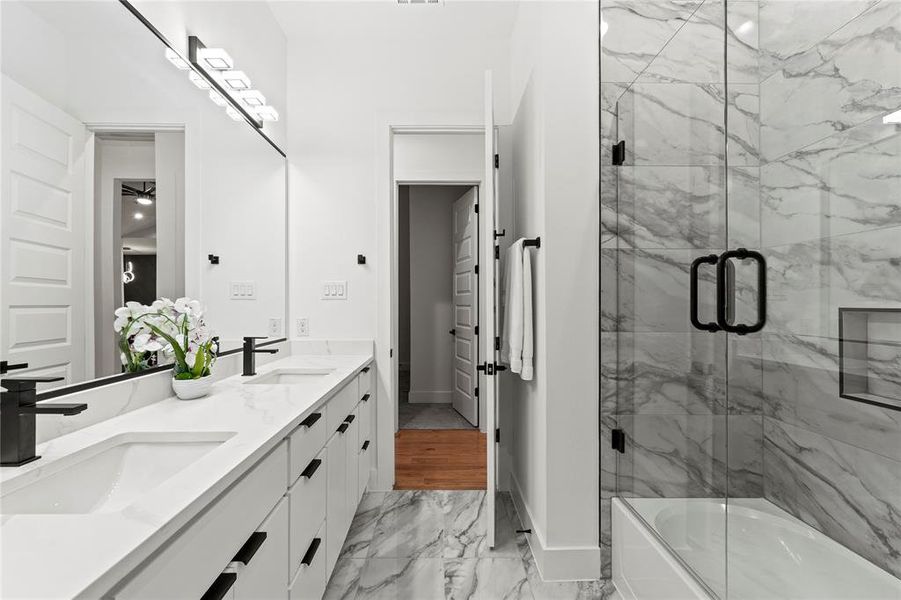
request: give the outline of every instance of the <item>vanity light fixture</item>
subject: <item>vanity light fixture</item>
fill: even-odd
[[[208,48],[204,47],[197,50],[197,57],[204,68],[220,71],[223,70],[229,70],[233,68],[234,62],[228,53],[223,48]]]
[[[249,90],[251,86],[250,80],[243,71],[233,70],[221,72],[221,79],[230,90],[239,92],[245,90]]]
[[[266,98],[259,90],[247,90],[240,93],[240,98],[247,106],[254,107],[260,107],[266,105]]]
[[[901,110],[898,110],[883,117],[883,124],[901,124]]]
[[[182,70],[186,70],[190,69],[189,63],[177,53],[173,49],[167,48],[165,52],[165,56],[167,60],[174,65],[177,69]]]
[[[202,90],[209,90],[211,87],[207,81],[201,76],[192,70],[189,74],[189,78],[193,84],[197,87]]]
[[[243,72],[234,68],[234,62],[225,50],[218,48],[208,48],[195,36],[188,36],[189,62],[198,75],[210,85],[210,99],[220,106],[225,106],[228,116],[235,120],[244,120],[261,130],[265,121],[273,121],[278,119],[278,112],[272,107],[265,104],[266,100],[262,93],[256,90],[252,90],[250,78]]]
[[[263,121],[278,121],[279,115],[277,111],[274,107],[266,105],[266,106],[255,107],[251,110]]]

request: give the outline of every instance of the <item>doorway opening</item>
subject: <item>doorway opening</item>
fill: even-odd
[[[478,214],[478,185],[399,185],[398,190],[398,349],[399,375],[398,398],[398,433],[396,439],[396,488],[401,489],[484,489],[486,480],[485,461],[485,435],[480,432],[480,409],[478,391],[478,352],[477,333],[479,298],[477,269],[479,229]]]

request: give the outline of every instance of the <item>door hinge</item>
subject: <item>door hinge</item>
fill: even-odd
[[[496,169],[499,168],[499,154],[495,154],[494,157],[494,166]]]
[[[479,396],[479,387],[475,387],[474,390],[474,396],[478,398]]]
[[[477,202],[474,206],[474,211],[477,215],[479,212],[479,205]]]
[[[616,166],[623,165],[625,161],[625,157],[626,149],[624,140],[622,140],[612,146],[612,164]]]
[[[621,429],[614,429],[611,431],[612,435],[612,441],[611,445],[613,449],[621,453],[625,453],[625,432]]]
[[[501,429],[497,428],[495,430],[495,443],[500,443],[501,438],[500,437],[500,430]]]
[[[497,245],[495,245],[494,250],[494,256],[496,260],[499,260],[500,258],[500,247]]]
[[[479,266],[477,263],[474,268],[474,270],[475,274],[479,274]]]
[[[500,350],[501,348],[501,338],[497,335],[494,339],[494,344],[495,350]]]
[[[479,327],[477,324],[474,328],[474,332],[477,337],[479,334]]]

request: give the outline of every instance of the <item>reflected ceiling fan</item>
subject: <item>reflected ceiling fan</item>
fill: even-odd
[[[140,189],[134,186],[127,184],[122,184],[122,193],[123,197],[134,198],[136,203],[143,206],[147,206],[152,205],[155,201],[156,188],[155,184],[150,184],[148,188],[148,182],[143,182]]]

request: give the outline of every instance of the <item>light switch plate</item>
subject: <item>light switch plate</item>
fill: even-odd
[[[347,300],[347,280],[342,281],[323,281],[321,285],[321,300]]]
[[[255,289],[255,281],[233,281],[229,283],[229,298],[237,300],[256,300]]]

